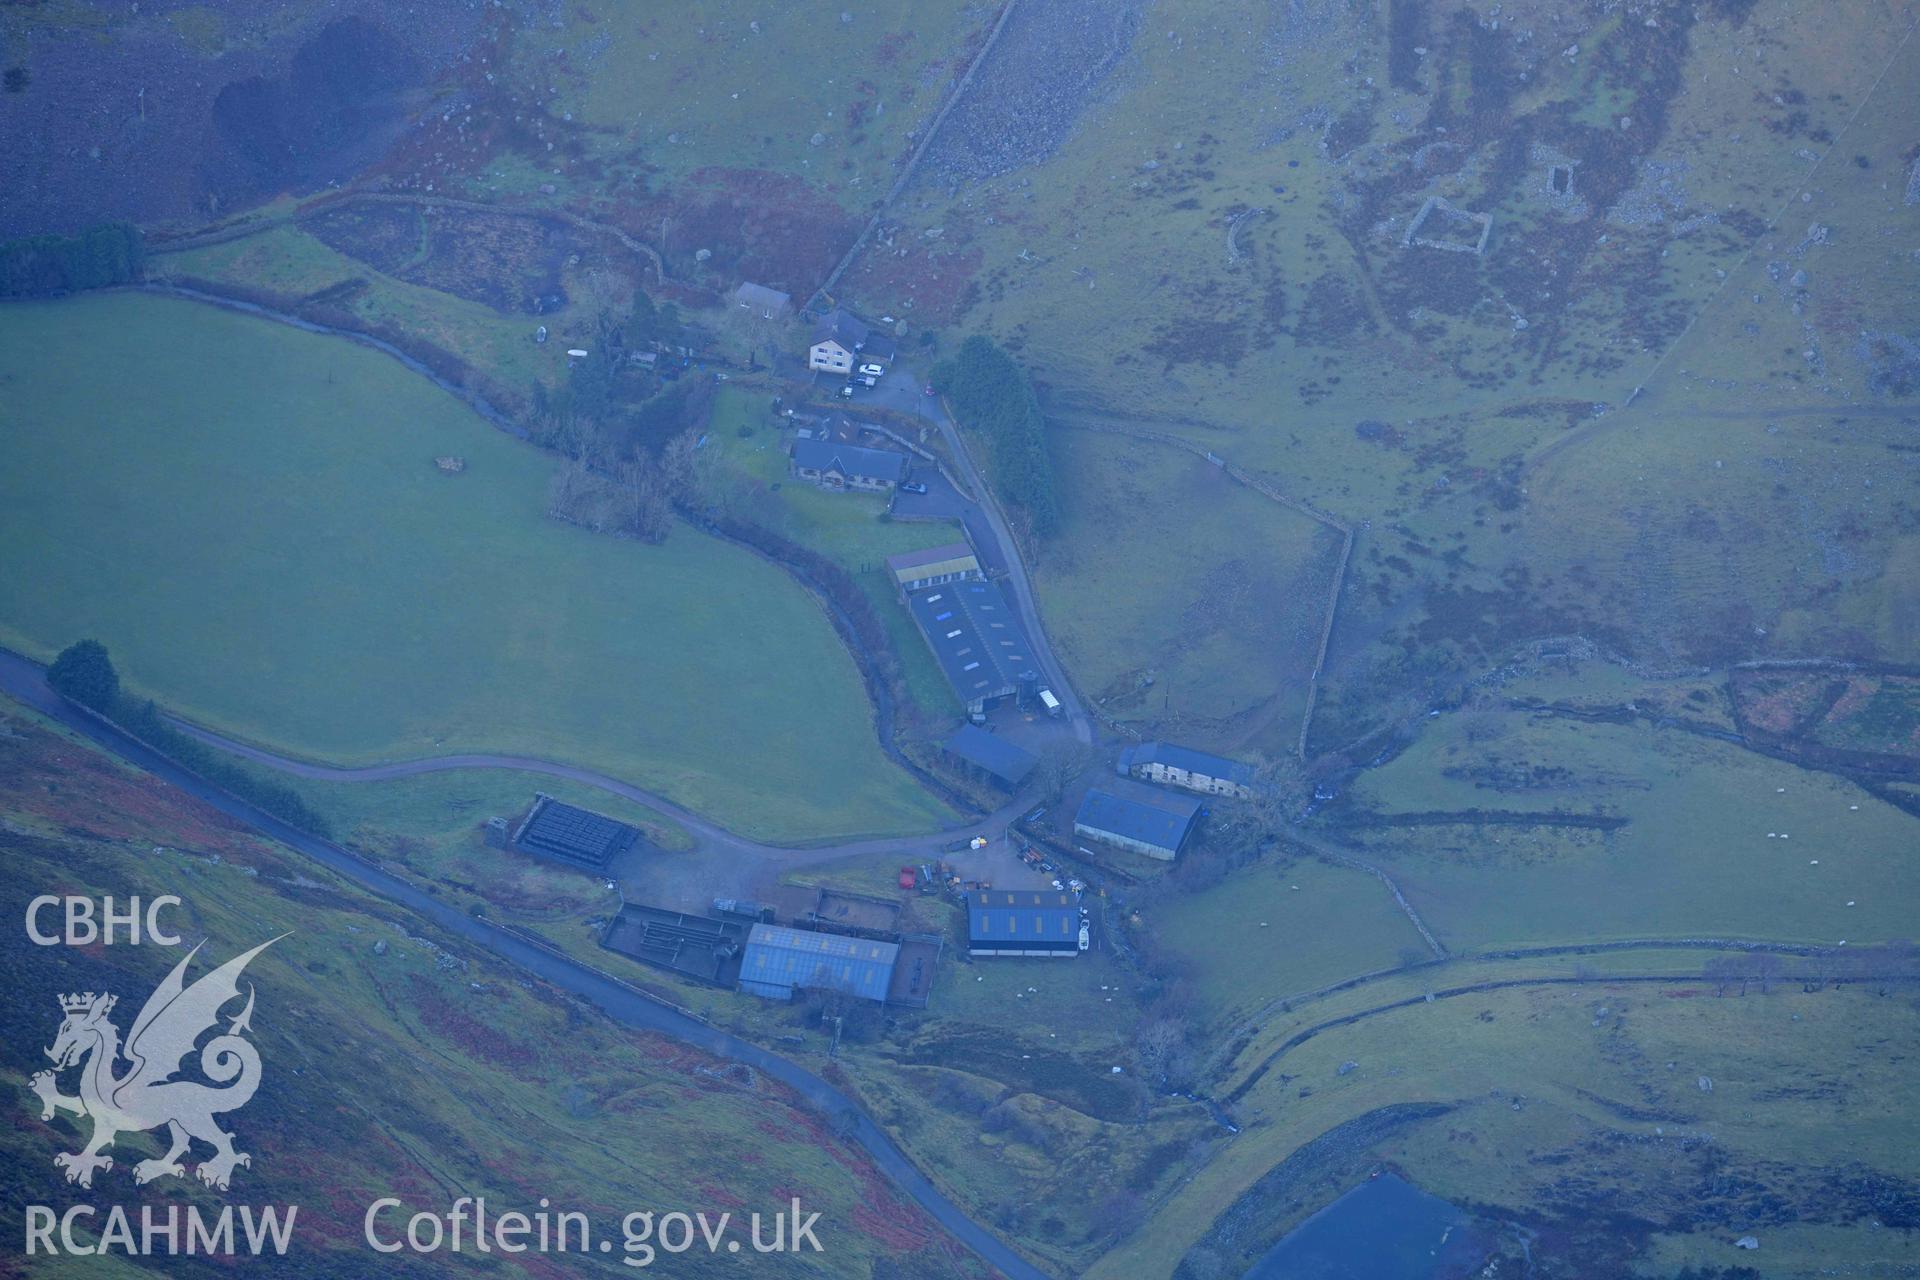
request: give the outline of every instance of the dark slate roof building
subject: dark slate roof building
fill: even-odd
[[[516,849],[582,869],[602,872],[614,858],[635,846],[641,836],[637,829],[604,816],[556,801],[543,793],[537,794],[533,807],[511,841]]]
[[[974,892],[968,899],[969,954],[976,956],[1070,956],[1078,953],[1081,922],[1075,896],[1069,892],[989,889]]]
[[[791,310],[792,302],[789,294],[752,282],[744,282],[736,288],[733,295],[736,304],[766,319],[773,319],[784,315]]]
[[[1021,679],[1036,674],[1036,664],[1019,619],[996,583],[989,581],[964,581],[911,593],[908,608],[947,679],[971,715],[980,713],[991,703],[1016,694]]]
[[[1129,747],[1121,753],[1116,766],[1118,773],[1154,782],[1177,786],[1206,794],[1250,797],[1254,791],[1255,771],[1251,765],[1174,744],[1149,741]]]
[[[821,989],[838,991],[881,1002],[886,1001],[899,951],[899,944],[767,924],[755,924],[749,933],[739,975],[739,990],[769,998],[788,1000],[800,989]]]
[[[870,327],[846,310],[836,308],[822,316],[813,329],[812,341],[814,345],[829,341],[836,342],[849,351],[857,351],[868,342],[872,334]]]
[[[1180,853],[1202,809],[1198,800],[1148,794],[1135,797],[1096,789],[1088,791],[1075,815],[1074,833],[1162,860],[1173,860]]]
[[[984,773],[1007,790],[1016,789],[1038,764],[1038,757],[995,734],[972,724],[965,724],[942,744],[944,750],[967,765]]]
[[[908,462],[906,455],[895,451],[875,449],[818,439],[803,439],[794,441],[791,457],[792,465],[797,474],[810,479],[819,479],[866,488],[887,487],[897,484],[907,474]]]

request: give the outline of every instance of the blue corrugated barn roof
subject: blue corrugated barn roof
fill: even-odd
[[[1074,895],[1063,891],[1029,891],[992,889],[976,891],[969,898],[969,941],[971,946],[994,945],[1032,949],[1077,950],[1080,920]]]
[[[885,1001],[899,949],[898,944],[757,923],[749,933],[740,971],[739,984],[757,994],[789,999],[796,989],[827,989],[841,991],[877,1001]]]
[[[1039,758],[995,734],[971,724],[965,724],[942,744],[946,751],[966,762],[985,771],[1012,787],[1023,781],[1038,763]]]
[[[1083,799],[1075,819],[1076,824],[1172,851],[1180,848],[1201,808],[1197,800],[1155,796],[1152,802],[1116,795],[1100,790],[1090,790]]]

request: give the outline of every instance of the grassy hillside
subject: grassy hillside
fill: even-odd
[[[1065,519],[1061,535],[1044,546],[1034,583],[1062,654],[1080,685],[1105,715],[1145,733],[1214,748],[1288,753],[1297,738],[1339,543],[1338,535],[1228,478],[1216,467],[1167,445],[1075,430],[1056,433],[1054,450]]]
[[[1448,945],[1463,949],[1620,938],[1745,937],[1859,945],[1909,937],[1920,872],[1909,855],[1920,827],[1914,816],[1844,778],[1800,768],[1700,734],[1642,723],[1596,723],[1494,704],[1428,721],[1419,738],[1391,763],[1366,775],[1332,820],[1394,873]],[[1586,681],[1566,677],[1529,683],[1534,696],[1578,689]]]
[[[658,548],[594,536],[545,517],[548,464],[388,358],[350,344],[184,302],[127,294],[0,310],[5,468],[0,481],[0,636],[41,657],[84,635],[107,642],[132,687],[203,723],[300,755],[347,763],[489,749],[589,765],[653,787],[743,832],[787,838],[933,827],[943,811],[879,754],[857,673],[815,602],[768,563],[682,528]],[[439,454],[465,458],[461,475],[436,470]]]
[[[1374,985],[1282,1016],[1237,1062],[1242,1080],[1291,1034],[1358,1012],[1283,1052],[1235,1104],[1244,1131],[1167,1200],[1138,1233],[1088,1273],[1094,1277],[1179,1274],[1199,1280],[1236,1275],[1286,1228],[1383,1165],[1477,1209],[1490,1226],[1501,1274],[1522,1270],[1524,1240],[1542,1274],[1669,1276],[1684,1265],[1761,1264],[1760,1275],[1798,1276],[1845,1263],[1867,1272],[1902,1254],[1920,1197],[1913,1115],[1894,1079],[1920,1039],[1920,1012],[1909,990],[1886,999],[1868,987],[1802,991],[1798,982],[1721,997],[1697,978],[1699,955],[1651,956],[1638,972],[1676,974],[1674,981],[1633,982],[1615,960],[1586,960],[1580,985],[1564,985],[1584,967],[1577,961],[1448,973],[1448,986],[1490,980],[1522,984],[1426,1001],[1427,976]],[[1752,1233],[1763,1243],[1757,1260],[1735,1252],[1731,1241]]]
[[[1603,8],[1522,2],[1497,14],[1448,0],[1398,0],[1390,5],[1147,5],[1097,87],[1056,93],[1016,164],[993,150],[1029,109],[988,71],[974,133],[948,140],[892,213],[889,243],[863,256],[847,287],[862,305],[952,330],[987,332],[1019,354],[1058,420],[1117,418],[1186,436],[1361,528],[1313,742],[1336,749],[1531,637],[1578,632],[1658,664],[1814,654],[1912,661],[1910,512],[1885,486],[1912,469],[1903,441],[1915,419],[1908,184],[1920,43],[1905,40],[1912,16],[1857,2],[1816,10],[1773,0],[1628,15]],[[1178,523],[1151,506],[1101,501],[1070,515],[1065,540],[1145,542]],[[1128,590],[1131,566],[1089,562],[1076,598],[1056,598],[1049,624],[1064,636],[1100,625],[1106,600]],[[1429,197],[1493,221],[1483,254],[1407,242]],[[1010,29],[992,57],[1014,68],[1022,39],[1095,42],[1097,22]],[[1178,647],[1188,619],[1167,609],[1135,648]]]
[[[293,1270],[308,1276],[364,1275],[372,1255],[360,1239],[362,1214],[375,1197],[395,1195],[415,1209],[443,1212],[457,1195],[485,1195],[496,1208],[533,1208],[540,1197],[588,1212],[603,1233],[633,1209],[751,1210],[796,1196],[821,1213],[822,1253],[771,1273],[849,1276],[973,1273],[970,1257],[957,1252],[861,1158],[776,1087],[661,1038],[619,1030],[595,1012],[439,937],[290,852],[258,840],[150,778],[126,770],[9,704],[0,720],[0,797],[7,875],[5,910],[17,921],[33,893],[180,895],[179,930],[219,961],[280,932],[289,934],[248,968],[259,994],[252,1032],[265,1066],[260,1094],[227,1121],[254,1162],[236,1173],[234,1201],[300,1205]],[[88,1193],[65,1186],[50,1160],[85,1131],[68,1117],[44,1126],[25,1085],[60,1020],[55,996],[79,989],[119,993],[121,1028],[178,954],[155,947],[40,948],[12,929],[4,945],[9,972],[0,1083],[18,1120],[3,1137],[10,1203],[194,1203],[212,1211],[221,1199],[194,1185],[155,1184],[136,1193],[127,1167],[155,1149],[152,1137],[122,1139],[116,1164]],[[528,1262],[527,1274],[620,1273],[618,1246],[612,1257]],[[89,1269],[86,1274],[223,1275],[223,1265],[171,1258],[151,1268]],[[469,1274],[471,1263],[446,1253],[409,1260],[411,1275]],[[737,1275],[729,1257],[676,1259],[675,1275]],[[72,1265],[34,1261],[20,1275],[80,1274]]]

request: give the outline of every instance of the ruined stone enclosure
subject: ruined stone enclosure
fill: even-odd
[[[1492,219],[1490,214],[1469,212],[1458,208],[1440,196],[1429,196],[1409,226],[1404,241],[1406,245],[1477,254],[1483,253],[1491,233]]]

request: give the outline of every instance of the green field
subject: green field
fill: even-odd
[[[1366,873],[1311,859],[1265,862],[1236,871],[1223,882],[1201,892],[1176,896],[1147,921],[1160,940],[1183,958],[1202,1013],[1216,1038],[1231,1033],[1224,1020],[1249,1015],[1273,1002],[1361,974],[1430,958],[1424,943],[1377,879]]]
[[[764,561],[681,527],[659,548],[594,536],[544,517],[547,462],[385,357],[350,344],[189,303],[127,294],[0,310],[0,442],[0,636],[40,658],[85,635],[107,642],[132,687],[209,726],[301,755],[349,764],[484,749],[596,767],[653,788],[744,833],[788,839],[933,828],[947,815],[879,754],[859,678],[814,600]],[[440,454],[465,458],[466,472],[447,476],[433,465]]]
[[[956,525],[948,522],[893,522],[886,518],[888,499],[879,495],[848,492],[832,493],[790,478],[783,426],[766,412],[766,393],[735,387],[724,388],[716,398],[705,465],[709,498],[741,518],[755,522],[834,561],[854,578],[886,627],[899,657],[913,707],[929,721],[946,721],[961,714],[956,700],[899,598],[883,562],[890,556],[965,539]]]

